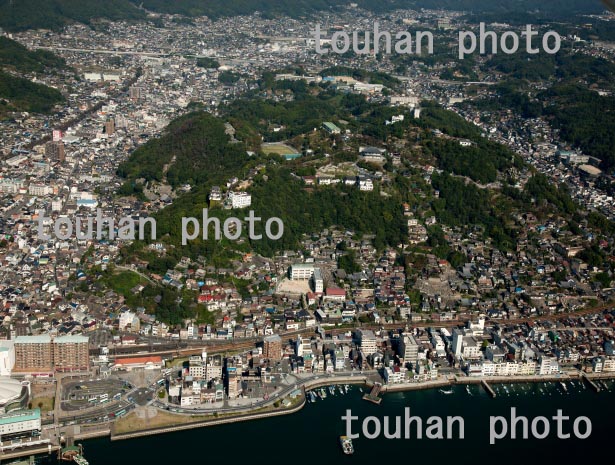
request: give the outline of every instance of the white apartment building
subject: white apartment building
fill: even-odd
[[[438,357],[444,357],[446,354],[445,344],[441,336],[435,333],[433,333],[431,338],[432,346],[433,344],[435,350]]]
[[[554,357],[550,357],[542,356],[539,361],[538,372],[539,375],[551,375],[558,374],[560,370],[558,360]]]
[[[46,196],[52,193],[53,192],[53,188],[51,186],[43,184],[35,183],[33,183],[29,185],[28,191],[29,195],[36,196]]]
[[[518,362],[518,375],[527,376],[531,376],[535,375],[537,367],[537,363],[533,360],[529,360],[529,361]]]
[[[336,349],[334,353],[335,361],[335,370],[338,371],[344,370],[345,366],[345,359],[348,358],[344,355],[344,351],[340,349]]]
[[[17,180],[5,178],[1,178],[0,181],[0,192],[5,193],[18,193],[24,186],[24,180],[21,179]]]
[[[200,356],[191,356],[189,360],[189,375],[198,380],[205,378],[205,369],[204,365],[203,360]]]
[[[296,345],[296,355],[300,357],[301,357],[305,354],[311,352],[311,339],[307,338],[304,338],[299,335],[297,338]]]
[[[611,372],[615,371],[615,358],[613,357],[605,357],[603,360],[603,372]]]
[[[374,186],[372,180],[367,178],[360,178],[358,182],[359,190],[362,191],[372,191],[374,190]]]
[[[377,352],[377,342],[376,337],[373,331],[369,330],[358,330],[360,350],[367,356]]]
[[[471,376],[525,376],[531,376],[536,374],[536,361],[516,362],[511,361],[503,362],[494,362],[490,360],[485,360],[477,365],[475,362],[469,371]]]
[[[387,384],[399,384],[403,383],[406,379],[407,369],[404,367],[397,366],[393,368],[393,369],[389,367],[385,367],[384,374],[384,379]]]
[[[475,336],[482,336],[484,331],[485,320],[484,316],[480,316],[477,322],[471,322],[473,321],[468,322],[468,330]]]
[[[246,192],[230,192],[228,197],[231,202],[233,208],[245,208],[250,206],[252,201],[251,195]]]
[[[422,381],[433,380],[437,379],[438,371],[434,364],[431,363],[426,360],[422,360],[417,363],[414,376],[414,380],[418,381]]]
[[[60,212],[62,209],[64,203],[63,199],[58,197],[59,198],[54,198],[51,203],[51,210],[56,212]]]
[[[192,393],[185,395],[182,393],[180,404],[183,407],[187,406],[198,405],[201,403],[200,394],[199,395]]]
[[[119,330],[123,330],[129,325],[133,326],[132,325],[136,317],[136,314],[130,311],[126,311],[126,312],[121,313],[119,319]]]

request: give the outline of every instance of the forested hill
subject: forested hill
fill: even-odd
[[[286,15],[295,17],[348,6],[355,2],[359,7],[380,13],[397,9],[447,9],[472,13],[505,15],[511,13],[530,13],[555,18],[579,14],[600,13],[605,7],[597,0],[546,0],[538,3],[531,0],[511,0],[504,2],[489,0],[355,0],[351,2],[347,0],[107,0],[103,2],[99,0],[0,0],[0,27],[12,31],[41,28],[57,29],[71,22],[88,23],[97,18],[116,20],[145,19],[148,11],[159,13],[178,14],[189,16],[208,16],[215,19],[220,17],[251,14],[258,11],[267,16]]]
[[[67,69],[65,61],[61,58],[48,51],[31,51],[17,42],[5,37],[0,37],[0,119],[4,118],[10,112],[23,111],[39,113],[49,113],[57,103],[64,101],[62,94],[57,90],[41,84],[35,83],[18,75],[21,73],[53,73]]]
[[[145,19],[146,13],[139,9],[128,0],[0,0],[0,28],[10,31],[17,31],[31,29],[59,29],[68,23],[75,22],[89,23],[93,18],[104,18],[112,20],[133,19]]]
[[[539,217],[550,214],[570,214],[576,209],[566,191],[534,176],[524,189],[514,188],[516,173],[528,170],[524,163],[505,147],[486,140],[472,124],[450,111],[424,101],[420,119],[415,119],[407,112],[403,121],[389,125],[384,122],[401,111],[384,104],[367,102],[364,96],[335,93],[324,84],[308,86],[305,82],[264,81],[260,93],[270,86],[272,91],[287,90],[295,96],[288,101],[278,102],[262,98],[242,99],[220,108],[220,118],[198,111],[173,121],[163,136],[152,140],[134,152],[117,172],[127,180],[117,194],[147,196],[161,184],[166,184],[181,193],[189,183],[189,192],[180,194],[172,203],[156,213],[158,237],[173,246],[166,257],[176,263],[183,255],[206,257],[218,266],[225,266],[236,253],[252,250],[269,257],[279,251],[296,249],[303,237],[335,225],[353,231],[357,237],[371,237],[377,249],[402,244],[409,235],[402,205],[407,204],[416,210],[417,217],[434,216],[441,225],[478,227],[495,246],[505,251],[515,247],[519,231],[510,222],[515,212],[530,209]],[[283,238],[276,241],[265,239],[237,244],[226,241],[194,240],[183,246],[177,226],[185,216],[200,217],[204,208],[211,207],[210,215],[223,219],[235,212],[208,203],[208,195],[213,185],[222,186],[234,175],[252,196],[252,209],[262,218],[281,218],[285,227]],[[374,178],[378,188],[365,192],[345,183],[307,185],[304,177],[323,176],[334,166],[337,178],[354,179],[358,175]],[[399,163],[387,162],[382,166],[372,166],[358,155],[360,146],[395,146],[401,151]],[[261,144],[261,140],[286,142],[302,150],[303,156],[293,161],[285,161],[278,155],[269,153]],[[325,120],[347,128],[351,136],[332,135],[319,128]],[[127,258],[136,253],[148,262],[152,259],[142,243],[136,243],[124,252]],[[421,165],[438,167],[442,172],[426,183]],[[239,142],[230,140],[225,131],[225,121],[231,122]],[[471,148],[460,145],[459,138],[472,140]],[[449,252],[443,248],[440,255],[445,259]],[[488,187],[492,183],[500,184],[501,189]]]
[[[0,119],[4,118],[6,113],[24,111],[38,113],[49,113],[54,107],[57,104],[65,100],[62,94],[57,90],[47,86],[29,81],[28,79],[13,76],[0,70]]]
[[[48,51],[42,50],[31,51],[17,42],[6,37],[0,36],[0,67],[11,68],[17,71],[26,73],[30,72],[41,73],[66,68],[66,63],[64,59]]]

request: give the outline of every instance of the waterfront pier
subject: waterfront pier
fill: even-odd
[[[600,392],[601,389],[594,381],[587,377],[585,373],[581,373],[581,379],[588,384],[591,388],[595,390],[595,392]]]
[[[487,382],[484,378],[482,381],[481,379],[481,384],[486,391],[490,394],[492,398],[494,398],[496,397],[496,393],[495,392]]]

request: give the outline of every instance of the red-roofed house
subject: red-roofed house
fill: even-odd
[[[331,287],[326,289],[324,299],[327,300],[338,301],[342,302],[345,301],[346,297],[346,293],[344,289],[338,288],[331,288]]]

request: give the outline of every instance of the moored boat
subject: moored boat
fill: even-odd
[[[340,444],[345,455],[352,455],[354,452],[354,448],[353,446],[352,439],[346,436],[340,436],[339,441],[340,439]]]

